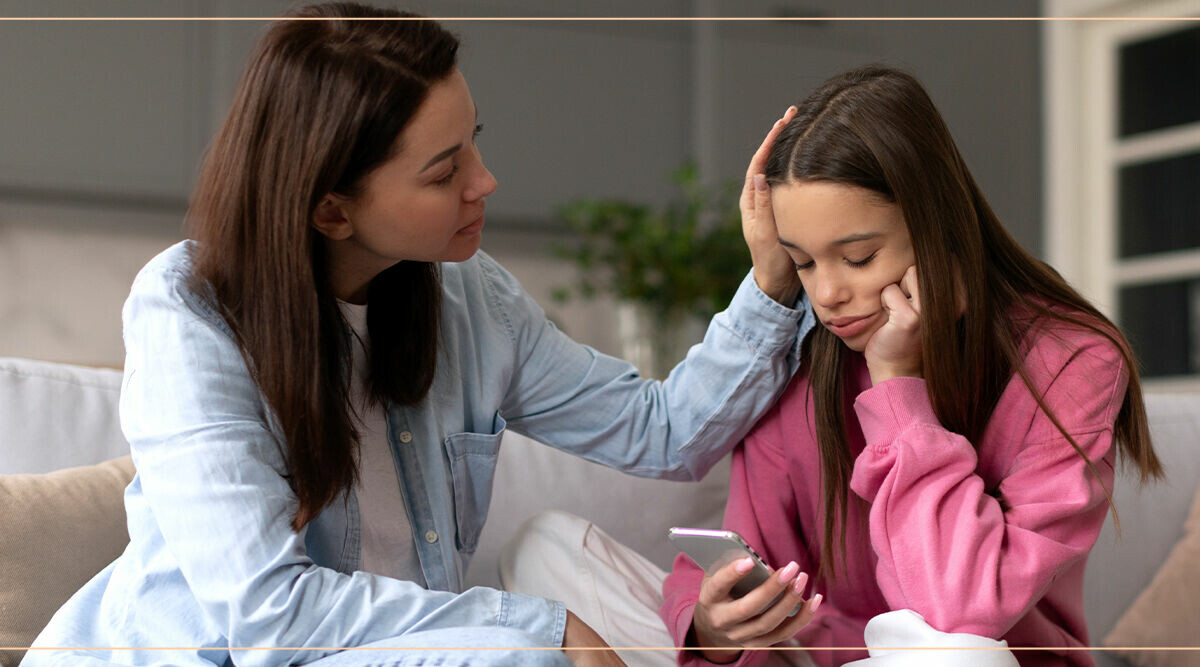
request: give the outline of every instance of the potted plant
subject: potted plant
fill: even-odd
[[[735,183],[706,187],[700,183],[696,166],[688,163],[671,175],[679,196],[661,208],[619,199],[575,199],[561,206],[555,213],[573,233],[570,241],[556,245],[555,254],[576,264],[577,278],[573,284],[555,289],[552,297],[560,303],[576,297],[587,299],[609,293],[619,302],[618,325],[624,353],[646,376],[663,378],[686,353],[687,347],[698,342],[711,315],[725,308],[752,263],[744,241],[737,199],[741,184]]]

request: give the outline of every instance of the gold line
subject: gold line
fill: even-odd
[[[362,646],[268,647],[158,646],[142,647],[120,646],[59,646],[13,647],[0,646],[3,651],[21,650],[30,651],[96,651],[100,650],[121,651],[159,651],[204,650],[250,651],[257,650],[282,651],[344,651],[367,650],[402,651],[467,651],[472,650],[495,651],[503,650],[560,651],[563,647],[486,647],[418,646]],[[903,651],[950,651],[969,650],[992,651],[1004,650],[1015,651],[1200,651],[1200,647],[1158,646],[1144,647],[1039,646],[975,647],[918,646],[877,646],[869,648],[876,650]],[[809,647],[710,647],[720,650],[765,651],[820,651],[869,650],[867,646],[813,646]],[[663,651],[694,650],[699,647],[653,646],[621,647],[582,647],[570,650],[597,651],[622,650],[641,651]]]
[[[482,16],[460,17],[378,17],[344,18],[266,16],[252,17],[169,17],[161,16],[149,17],[58,17],[43,16],[39,17],[0,17],[0,21],[29,22],[41,21],[52,22],[76,21],[85,22],[135,21],[142,22],[171,22],[192,21],[201,22],[224,21],[238,21],[257,22],[287,20],[300,21],[437,21],[442,22],[465,21],[491,21],[498,22],[521,21],[541,22],[562,21],[599,22],[603,21],[674,22],[716,21],[727,22],[834,22],[838,21],[857,22],[881,21],[912,22],[947,22],[1018,21],[1041,22],[1073,21],[1092,22],[1131,21],[1151,22],[1158,21],[1200,21],[1200,17],[1136,17],[1114,16],[1086,17],[967,17],[880,17],[772,17],[768,16],[752,17],[572,17],[561,16],[555,17],[490,17]]]

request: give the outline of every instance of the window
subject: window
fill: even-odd
[[[1053,21],[1047,23],[1047,216],[1046,220],[1047,260],[1124,329],[1138,355],[1148,389],[1200,389],[1200,20]],[[1051,16],[1135,16],[1122,4],[1069,1],[1050,4]],[[1142,17],[1188,16],[1197,10],[1196,3],[1140,3],[1133,8]]]

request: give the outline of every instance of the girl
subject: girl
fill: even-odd
[[[1028,254],[1004,231],[973,180],[935,107],[915,78],[894,70],[871,66],[836,76],[805,100],[772,147],[764,174],[750,174],[759,189],[770,188],[779,241],[788,252],[820,323],[804,342],[802,369],[777,403],[735,450],[725,527],[740,533],[779,574],[740,600],[727,594],[745,566],[737,561],[708,576],[682,555],[664,585],[663,618],[678,645],[697,647],[680,653],[680,662],[758,664],[768,655],[739,648],[771,645],[794,635],[805,645],[845,649],[811,652],[822,666],[862,657],[864,627],[871,618],[893,610],[912,609],[938,632],[973,634],[1046,650],[1017,653],[1023,665],[1093,664],[1087,652],[1054,650],[1088,645],[1081,589],[1085,561],[1109,508],[1117,450],[1147,478],[1162,476],[1149,439],[1135,360],[1119,330],[1046,265]],[[811,624],[788,616],[809,587],[827,599]]]
[[[486,199],[497,187],[474,142],[481,126],[465,80],[455,65],[457,40],[435,23],[347,2],[306,8],[270,28],[253,55],[227,118],[206,158],[188,217],[191,238],[154,258],[136,278],[123,313],[127,353],[120,415],[138,473],[125,494],[130,542],[125,552],[67,602],[40,636],[24,663],[221,665],[398,663],[437,659],[440,664],[560,664],[563,652],[337,652],[340,647],[563,647],[574,662],[615,663],[612,653],[569,649],[606,646],[599,636],[557,601],[481,588],[463,591],[463,576],[486,518],[498,448],[507,427],[600,463],[648,476],[690,480],[702,476],[769,406],[797,368],[799,336],[811,320],[796,305],[800,286],[769,225],[745,224],[756,268],[698,346],[664,383],[640,379],[631,365],[573,342],[558,331],[512,277],[479,249]]]

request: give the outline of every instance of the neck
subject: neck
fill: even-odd
[[[381,265],[378,257],[365,254],[358,245],[349,240],[328,240],[327,247],[329,261],[330,281],[334,295],[339,299],[350,304],[362,305],[367,303],[368,290],[370,283],[377,275],[390,266]]]

